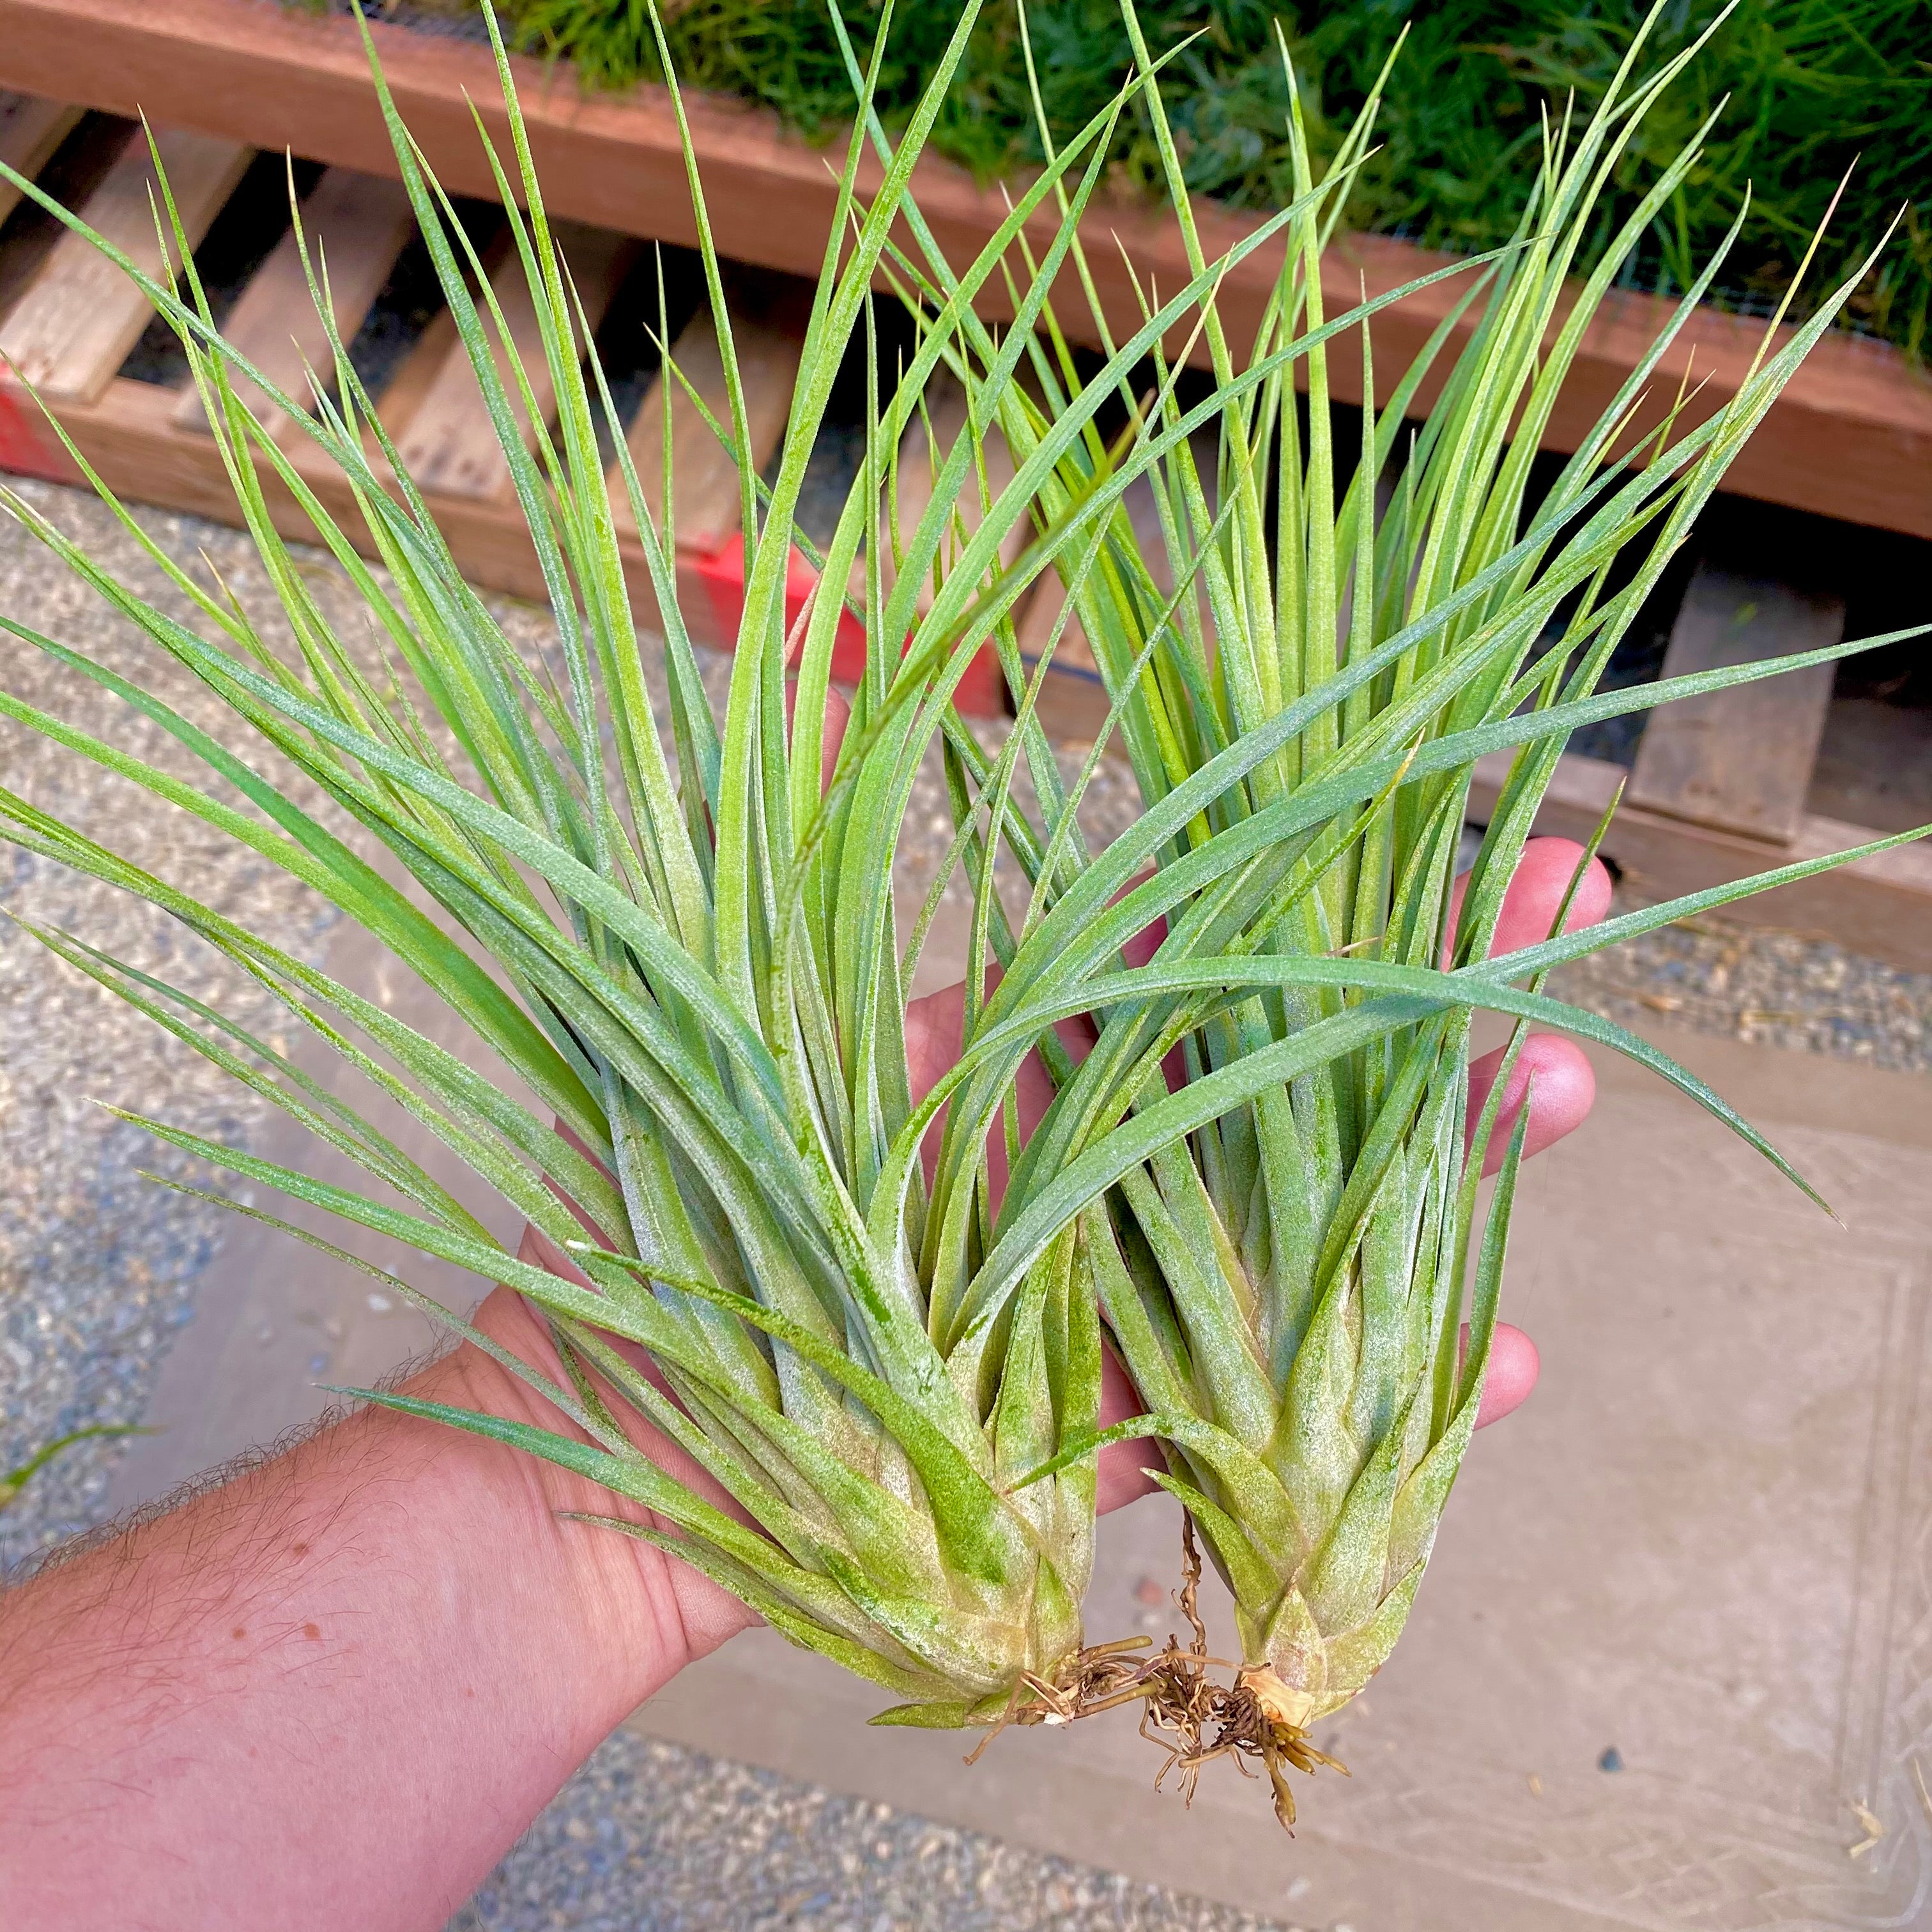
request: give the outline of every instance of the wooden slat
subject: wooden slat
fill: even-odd
[[[110,173],[124,148],[132,125],[108,116],[85,116],[71,136],[40,167],[35,177],[37,187],[66,208],[80,208]],[[30,213],[18,208],[9,220],[0,244],[0,324],[3,324],[22,296],[34,286],[49,256],[68,231],[59,221],[38,206]],[[0,386],[7,381],[4,372],[0,372]]]
[[[1106,722],[1110,704],[1091,646],[1077,615],[1069,619],[1052,658],[1036,707],[1043,726],[1055,738],[1090,741]],[[1144,476],[1130,484],[1122,500],[1152,578],[1164,593],[1172,594],[1173,579],[1152,484]],[[1022,658],[1030,669],[1045,653],[1066,602],[1066,591],[1056,569],[1046,572],[1022,614],[1017,638]],[[1204,429],[1193,436],[1193,457],[1213,509],[1216,502],[1216,432]],[[1196,588],[1204,628],[1211,638],[1212,626],[1202,582],[1197,572]],[[1068,569],[1078,567],[1078,554],[1064,554]]]
[[[0,348],[21,375],[51,401],[92,400],[100,394],[146,326],[153,311],[136,286],[86,238],[71,232],[62,235],[0,330]],[[196,246],[252,159],[250,149],[235,142],[197,134],[166,130],[157,135],[157,147],[190,245]],[[149,197],[155,186],[146,139],[136,133],[80,212],[83,218],[151,275],[160,276],[164,260]]]
[[[691,400],[687,382],[720,424],[730,424],[730,411],[721,352],[711,312],[705,305],[687,322],[672,345],[671,360],[682,380],[666,370],[652,386],[627,433],[626,442],[643,496],[654,521],[662,517],[664,413],[670,414],[674,519],[678,547],[700,554],[715,553],[742,529],[741,490],[737,468]],[[760,472],[777,451],[788,419],[802,349],[804,308],[794,287],[772,287],[760,284],[733,290],[747,304],[745,311],[732,302],[732,337],[745,405],[752,461]],[[614,519],[620,536],[635,535],[636,526],[620,466],[610,472]]]
[[[508,466],[466,353],[459,340],[446,353],[398,442],[399,453],[414,481],[425,493],[478,498],[494,497],[508,488]],[[511,353],[526,374],[538,412],[547,425],[556,400],[544,356],[536,303],[520,256],[513,248],[505,254],[492,274],[490,284],[508,334]],[[553,229],[592,328],[602,319],[634,244],[608,231],[560,221]],[[494,342],[494,353],[510,388],[512,406],[521,419],[524,408],[501,341]],[[536,428],[524,422],[526,443],[535,444]],[[494,324],[485,312],[484,325],[495,338]],[[412,362],[429,347],[426,339]]]
[[[464,352],[453,316],[446,308],[436,313],[375,399],[385,431],[394,441],[416,421],[424,402],[452,356],[460,357]],[[326,465],[322,453],[300,439],[291,439],[290,448],[296,461],[305,468]],[[372,430],[365,433],[364,445],[372,458],[387,464]]]
[[[1729,909],[1728,917],[1828,934],[1852,949],[1922,972],[1932,968],[1932,841],[1898,850]],[[151,384],[113,381],[98,403],[62,412],[82,451],[124,495],[232,521],[236,514],[231,487],[207,437],[182,433],[170,421],[176,398]],[[1762,869],[1768,862],[1764,843],[1625,804],[1616,818],[1605,848],[1649,896],[1669,896]],[[444,499],[436,511],[460,568],[480,584],[519,596],[542,598],[545,590],[514,502]],[[1625,772],[1610,762],[1571,755],[1562,759],[1536,829],[1580,838],[1588,836]],[[1785,856],[1805,857],[1863,843],[1870,835],[1858,826],[1808,813]],[[359,545],[368,545],[351,496],[338,473],[319,471],[311,480],[324,502]],[[1479,820],[1493,808],[1510,761],[1508,752],[1480,761],[1469,808]],[[267,478],[269,508],[278,527],[296,539],[314,534],[292,497]],[[648,578],[634,541],[623,548],[627,576],[640,604],[648,596]]]
[[[1894,849],[1727,907],[1724,918],[1830,938],[1844,947],[1918,971],[1932,970],[1932,839]],[[1874,835],[1865,828],[1814,814],[1804,814],[1787,851],[1768,854],[1762,842],[1660,814],[1629,802],[1627,794],[1602,846],[1646,902],[1700,890],[1781,864],[1841,851],[1868,842]],[[1534,824],[1536,832],[1588,838],[1627,772],[1611,761],[1568,753],[1562,757]],[[1477,766],[1468,809],[1480,821],[1494,810],[1514,754],[1504,751],[1485,757]]]
[[[930,387],[926,421],[914,418],[902,438],[898,463],[896,509],[899,550],[908,548],[932,500],[938,476],[968,425],[965,393],[954,382],[944,380]],[[1002,435],[995,428],[986,434],[984,456],[988,487],[994,499],[1012,479],[1016,470]],[[979,477],[969,469],[956,500],[958,523],[970,538],[982,523]],[[1031,535],[1031,525],[1022,521],[1007,531],[999,548],[1002,562],[1010,566],[1024,548]],[[956,529],[941,539],[941,563],[950,562],[958,548]],[[929,574],[918,596],[916,608],[922,614],[931,607],[934,596]],[[854,593],[862,596],[866,570],[862,557],[854,568]],[[890,558],[886,562],[886,586],[890,590],[892,574]],[[1019,620],[1024,625],[1026,607],[1022,604]]]
[[[327,170],[301,206],[301,220],[308,250],[319,282],[326,272],[335,326],[345,344],[353,339],[415,228],[407,194],[399,183],[340,168]],[[281,391],[300,402],[308,399],[310,368],[326,376],[332,361],[326,330],[311,296],[292,225],[244,289],[223,326],[225,338]],[[200,396],[190,385],[177,406],[174,420],[184,428],[204,431],[207,426]],[[272,434],[283,416],[254,385],[248,385],[246,398]]]
[[[1834,668],[1825,664],[1673,704],[1651,713],[1640,744],[1630,794],[1632,804],[1726,830],[1787,843],[1798,833],[1833,686]],[[1666,677],[1694,674],[1830,646],[1844,636],[1844,609],[1840,598],[1801,590],[1768,577],[1738,574],[1701,563],[1694,574],[1672,631],[1663,672]]]
[[[130,500],[159,503],[232,524],[238,520],[233,489],[212,437],[179,428],[172,420],[178,398],[166,388],[126,379],[110,381],[97,403],[63,409],[62,423],[118,491]],[[542,600],[547,590],[518,504],[512,500],[442,497],[434,506],[437,521],[460,569],[478,584],[518,597]],[[368,555],[376,554],[350,489],[339,469],[324,461],[303,458],[310,447],[304,440],[295,452],[304,480],[352,543]],[[314,542],[315,530],[293,496],[264,469],[260,473],[272,520],[291,539]],[[641,569],[634,572],[633,584],[644,580]]]
[[[965,394],[956,383],[941,376],[929,385],[926,393],[926,418],[915,416],[904,431],[898,448],[893,502],[898,550],[908,549],[934,495],[938,473],[967,424]],[[962,482],[957,505],[977,524],[977,482],[970,476]],[[922,587],[920,608],[929,608],[932,593],[929,583]],[[890,557],[884,563],[889,588],[892,574]],[[942,557],[950,546],[942,539]]]
[[[29,180],[34,179],[82,116],[82,109],[33,96],[0,90],[0,160]],[[0,222],[4,222],[21,199],[22,191],[8,182],[0,178]]]
[[[1042,725],[1052,740],[1091,743],[1105,727],[1111,702],[1080,621],[1070,616],[1054,652],[1035,708]],[[1066,590],[1056,570],[1048,569],[1038,581],[1022,616],[1017,640],[1029,675],[1036,668],[1053,638],[1054,629],[1066,603]]]

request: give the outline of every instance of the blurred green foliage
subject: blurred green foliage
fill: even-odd
[[[89,1439],[111,1438],[151,1432],[145,1429],[128,1425],[94,1425],[72,1431],[44,1447],[18,1468],[0,1474],[0,1512],[10,1507],[33,1476],[75,1444]]]

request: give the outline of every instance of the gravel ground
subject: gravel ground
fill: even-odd
[[[0,924],[0,999],[10,1022],[0,1046],[0,1147],[10,1183],[0,1201],[0,1474],[20,1466],[41,1444],[86,1425],[138,1424],[160,1354],[192,1312],[192,1282],[217,1252],[225,1227],[218,1209],[140,1179],[140,1167],[184,1177],[194,1165],[102,1112],[96,1100],[133,1107],[230,1144],[245,1142],[266,1116],[265,1104],[54,958],[16,924]],[[320,960],[333,912],[274,869],[24,727],[0,719],[0,783],[301,956]],[[0,846],[0,913],[67,930],[223,1009],[266,1039],[286,1040],[286,1016],[274,1000],[164,916],[122,893],[9,847]],[[116,616],[22,526],[0,518],[0,610],[152,688],[194,724],[220,728],[223,709],[185,672]],[[79,1444],[35,1477],[0,1520],[0,1574],[96,1521],[121,1444],[101,1439]],[[7,691],[180,776],[200,776],[194,758],[163,730],[29,646],[9,650]],[[20,492],[114,573],[182,622],[199,614],[102,505],[78,491],[25,482]],[[190,517],[142,509],[139,523],[153,542],[208,584],[211,569],[252,610],[267,591],[250,542],[241,533]],[[898,876],[908,904],[920,903],[952,839],[937,762],[915,788]],[[1125,768],[1109,765],[1097,773],[1082,814],[1090,837],[1104,844],[1138,809]],[[312,589],[346,640],[363,635],[353,599],[325,558],[306,566]],[[548,626],[532,608],[492,599],[499,622],[529,650],[545,646]],[[730,661],[708,657],[706,679],[722,706]],[[662,694],[662,656],[646,644],[646,674]],[[970,903],[957,875],[948,895],[956,905]]]
[[[1932,1071],[1932,973],[1905,971],[1814,939],[1708,916],[1670,927],[1565,968],[1552,977],[1554,993],[1625,1024],[1670,1024],[1781,1047],[1833,1054],[1902,1072]],[[1630,902],[1620,892],[1616,910],[1628,910]]]
[[[52,956],[10,920],[27,918],[66,929],[203,998],[218,994],[233,1016],[268,1038],[283,1037],[281,1008],[165,916],[120,892],[10,847],[0,847],[0,1006],[8,1018],[0,1054],[0,1154],[8,1183],[0,1201],[0,1473],[17,1466],[39,1445],[85,1424],[138,1423],[156,1363],[191,1310],[192,1285],[223,1239],[220,1211],[139,1178],[137,1167],[186,1175],[194,1164],[102,1112],[97,1100],[154,1112],[214,1139],[238,1143],[261,1119],[263,1104]],[[275,871],[22,727],[0,721],[0,783],[301,955],[318,958],[332,920],[326,908],[294,892]],[[149,648],[19,525],[0,519],[0,609],[126,674],[142,676],[194,723],[215,723],[220,708],[188,675]],[[95,1521],[119,1444],[100,1440],[79,1445],[35,1478],[0,1521],[0,1570]],[[8,639],[5,688],[154,763],[186,774],[194,761],[164,731],[38,651]],[[99,504],[76,493],[28,482],[20,490],[176,617],[192,622],[192,608]],[[206,549],[244,598],[261,586],[246,545],[233,534],[184,517],[144,512],[142,525],[169,553],[190,563]]]
[[[850,1798],[665,1743],[620,1732],[607,1743],[454,1922],[454,1932],[1012,1932],[1036,1926],[1062,1932],[1293,1932],[1287,1926],[932,1822],[885,1804]]]

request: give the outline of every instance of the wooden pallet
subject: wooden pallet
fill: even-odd
[[[1932,971],[1932,848],[1922,842],[1850,863],[1793,886],[1743,900],[1726,910],[1726,918],[1831,941],[1914,972]],[[1767,869],[1852,848],[1876,836],[1869,828],[1807,811],[1789,841],[1776,844],[1670,816],[1630,802],[1628,790],[1603,850],[1646,902],[1707,889]],[[1536,821],[1535,831],[1582,840],[1589,836],[1629,772],[1622,765],[1598,758],[1565,754]],[[1484,820],[1493,808],[1510,770],[1510,754],[1498,752],[1480,761],[1471,796],[1472,816]]]
[[[1649,898],[1699,890],[1761,870],[1866,844],[1879,834],[1811,808],[1816,769],[1832,701],[1835,666],[1804,669],[1663,707],[1648,715],[1632,769],[1574,753],[1564,756],[1538,821],[1540,830],[1586,837],[1622,783],[1626,789],[1604,848]],[[1834,587],[1790,580],[1791,564],[1758,548],[1702,557],[1676,616],[1661,672],[1666,678],[1828,647],[1844,637],[1845,604]],[[1732,917],[1820,936],[1916,970],[1932,968],[1932,844],[1894,850],[1736,907]],[[1486,760],[1478,773],[1474,809],[1487,810],[1509,764],[1507,757]]]
[[[167,386],[119,373],[154,315],[136,285],[82,237],[64,232],[47,247],[42,235],[0,320],[0,353],[18,379],[0,373],[0,468],[65,482],[80,475],[24,385],[31,384],[108,485],[124,497],[235,521],[233,492],[192,384]],[[433,317],[377,399],[381,421],[466,575],[484,586],[540,601],[546,591],[504,456],[452,315]],[[698,641],[725,649],[734,643],[744,592],[738,473],[681,384],[653,380],[626,434],[648,506],[660,508],[664,410],[672,416],[680,610]],[[78,212],[152,274],[164,267],[151,211],[152,164],[145,137],[124,123],[82,122],[80,110],[0,94],[0,156],[30,178],[48,165],[64,139],[95,145],[86,172],[99,177]],[[302,202],[309,244],[326,255],[337,329],[352,341],[417,230],[404,192],[393,180],[338,167],[325,170]],[[734,334],[753,457],[761,470],[776,453],[790,411],[810,292],[797,278],[733,267],[727,274]],[[285,395],[307,394],[307,369],[326,365],[328,350],[291,227],[254,271],[226,318],[224,332]],[[255,159],[247,146],[202,134],[162,129],[156,140],[186,234],[198,245]],[[566,220],[556,233],[591,328],[607,323],[639,244],[610,230]],[[490,286],[542,419],[523,423],[527,445],[554,420],[537,319],[519,258],[500,243],[491,256]],[[295,422],[271,410],[266,424],[332,516],[359,543],[368,538],[348,485]],[[709,309],[702,306],[674,340],[672,358],[715,416],[728,417],[722,360]],[[619,465],[609,473],[621,556],[640,615],[655,614],[648,569]],[[984,652],[960,688],[962,708],[988,715],[1004,710],[1004,686]],[[267,498],[278,527],[292,538],[314,540],[314,528],[292,494],[268,478]],[[862,662],[863,632],[849,619],[834,659],[836,674],[854,679]],[[906,478],[931,474],[922,430],[914,429],[901,459]],[[788,591],[794,616],[814,580],[803,556],[794,557]],[[902,518],[923,507],[915,492],[904,497]],[[0,245],[0,287],[8,285],[8,245]]]
[[[1673,896],[1869,842],[1880,833],[1812,807],[1814,773],[1832,700],[1834,667],[1814,667],[1664,707],[1648,714],[1632,770],[1601,758],[1565,754],[1538,822],[1538,831],[1585,839],[1622,785],[1624,795],[1604,850],[1647,899]],[[1694,569],[1674,623],[1662,673],[1670,677],[1828,646],[1844,635],[1844,602],[1827,589],[1795,584],[1774,574],[1770,559],[1733,553],[1705,556]],[[1730,915],[1748,922],[1823,937],[1914,970],[1932,970],[1932,842],[1858,861],[1838,872],[1741,903]],[[1064,626],[1040,714],[1054,736],[1090,740],[1106,722],[1108,700],[1077,618]],[[1038,590],[1018,629],[1022,657],[1035,662],[1059,624],[1064,595],[1055,579]],[[1471,817],[1487,820],[1510,767],[1510,753],[1483,760],[1472,793]],[[1163,555],[1151,490],[1130,487],[1124,502],[1152,559]]]
[[[394,165],[356,22],[256,0],[0,0],[0,86],[131,115],[380,174]],[[1835,334],[1820,344],[1732,466],[1730,490],[1850,521],[1932,538],[1932,381],[1888,346]],[[662,88],[584,92],[568,74],[531,58],[515,64],[532,140],[552,210],[635,236],[688,244],[694,236],[676,124]],[[734,101],[693,94],[686,104],[718,247],[734,259],[790,272],[814,274],[824,248],[836,184],[823,152],[784,133],[772,116]],[[487,47],[377,22],[370,28],[401,113],[451,192],[488,196],[494,190],[474,116],[500,144],[505,134],[497,82]],[[1659,298],[1616,292],[1586,334],[1569,383],[1543,434],[1546,447],[1570,450],[1610,404],[1671,310]],[[1089,214],[1088,263],[1117,334],[1140,320],[1133,276],[1169,290],[1188,279],[1178,225],[1157,209],[1112,200]],[[1691,317],[1650,385],[1647,411],[1669,410],[1685,380],[1682,428],[1720,406],[1767,348],[1764,325],[1705,309]],[[951,260],[969,261],[1007,215],[1000,190],[929,154],[914,178],[921,209]],[[1443,266],[1448,258],[1384,236],[1341,236],[1323,266],[1330,314]],[[1454,280],[1380,311],[1372,326],[1379,367],[1405,368],[1461,293]],[[1278,254],[1263,248],[1238,265],[1221,284],[1218,302],[1232,339],[1250,339],[1276,278]],[[1196,218],[1210,257],[1250,232],[1256,218],[1203,202]],[[1330,367],[1333,393],[1355,400],[1355,364],[1342,356]],[[1085,307],[1070,286],[1062,320],[1078,332]],[[998,314],[1006,292],[995,277],[983,293],[986,314]],[[1655,426],[1654,413],[1631,423],[1633,438]]]
[[[1608,852],[1660,892],[1688,890],[1871,836],[1807,810],[1807,794],[1832,687],[1828,673],[1770,680],[1659,713],[1648,728]],[[152,314],[136,289],[80,238],[62,233],[20,267],[0,238],[0,350],[46,398],[88,460],[122,495],[232,521],[233,494],[194,393],[119,373]],[[380,413],[465,572],[484,586],[541,600],[544,586],[480,392],[446,311],[432,320],[379,398]],[[626,433],[647,496],[657,494],[664,409],[672,411],[680,608],[699,640],[727,648],[734,641],[744,588],[736,471],[680,386],[653,381]],[[1829,643],[1842,632],[1842,604],[1731,560],[1700,566],[1680,614],[1664,668],[1670,674]],[[74,107],[0,94],[0,155],[30,176],[50,165],[63,144],[92,144],[84,216],[152,271],[162,266],[148,200],[152,175],[145,142],[127,123],[86,122]],[[1932,965],[1932,853],[1921,846],[1748,906],[1744,916],[1831,932],[1862,950],[1916,966]],[[389,178],[338,166],[325,169],[303,200],[304,226],[327,254],[338,329],[352,339],[416,232],[405,196]],[[794,278],[734,267],[728,288],[754,454],[762,466],[776,451],[789,410],[808,290]],[[324,358],[325,342],[290,233],[266,255],[232,306],[225,331],[284,394],[304,393],[304,368]],[[164,130],[158,136],[186,231],[197,240],[209,230],[254,158],[248,147],[202,134]],[[1076,623],[1058,645],[1040,714],[1053,737],[1090,742],[1106,715],[1105,690]],[[592,326],[609,318],[636,244],[611,229],[566,222],[560,238]],[[25,392],[0,376],[0,468],[74,481],[74,466]],[[1544,829],[1581,834],[1594,821],[1622,769],[1576,756],[1565,758],[1544,818]],[[701,308],[673,345],[677,364],[716,414],[725,413],[722,366],[708,311]],[[346,531],[362,529],[352,495],[292,422],[271,424],[316,495]],[[534,314],[514,254],[490,258],[493,288],[526,369],[541,372]],[[648,572],[620,482],[613,488],[622,557],[640,614],[653,614]],[[1022,654],[1036,662],[1060,614],[1059,586],[1050,579],[1017,616]],[[901,452],[902,518],[916,520],[933,463],[916,424]],[[998,670],[983,654],[960,694],[963,708],[991,715],[1006,708]],[[313,533],[294,499],[272,488],[268,498],[279,528],[297,539]],[[962,398],[938,394],[930,417],[942,449],[958,428]],[[796,556],[788,591],[794,616],[814,583],[809,566]],[[842,640],[838,669],[855,676],[864,644],[856,622]],[[1480,816],[1501,778],[1486,764],[1473,804]],[[552,402],[538,376],[536,401],[545,417]]]

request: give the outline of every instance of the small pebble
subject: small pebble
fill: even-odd
[[[1832,1054],[1903,1072],[1932,1071],[1932,972],[1910,971],[1847,952],[1828,942],[1709,914],[1642,936],[1558,969],[1549,989],[1556,996],[1613,1019],[1641,1026],[1660,1015],[1670,1024],[1722,1036]],[[1625,912],[1642,902],[1619,886],[1612,911]]]
[[[235,1182],[104,1114],[94,1100],[130,1104],[221,1143],[256,1144],[274,1107],[61,962],[16,926],[0,926],[0,1151],[8,1180],[0,1195],[0,1470],[15,1466],[55,1436],[86,1424],[142,1421],[157,1367],[192,1312],[194,1285],[238,1223],[218,1206],[142,1180],[139,1169],[236,1194]],[[224,915],[319,964],[333,920],[266,860],[141,796],[90,762],[10,723],[0,729],[0,761],[10,788],[132,861],[200,892]],[[266,1040],[286,1030],[280,1003],[152,905],[10,847],[0,854],[0,909],[64,929],[206,1000]],[[117,674],[136,676],[201,728],[220,728],[222,709],[190,671],[168,664],[19,524],[0,518],[0,610],[21,614]],[[0,1519],[0,1574],[100,1520],[124,1442],[90,1440],[45,1468]],[[162,728],[41,652],[9,653],[5,689],[178,776],[205,777],[192,754]],[[197,614],[93,495],[14,477],[20,494],[181,622]],[[180,514],[139,508],[132,512],[162,550],[197,569],[204,550],[227,581],[258,598],[262,580],[246,536]],[[250,754],[278,778],[291,778],[256,746]]]
[[[1614,1744],[1606,1749],[1598,1760],[1598,1769],[1606,1772],[1618,1772],[1624,1769],[1624,1762],[1618,1749]]]

